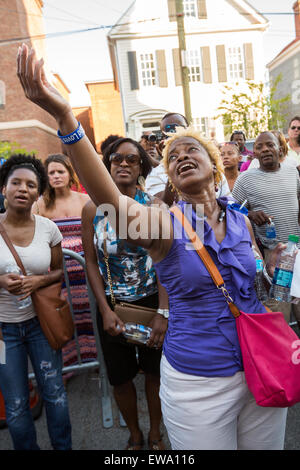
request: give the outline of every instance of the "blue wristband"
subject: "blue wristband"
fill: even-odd
[[[64,144],[69,145],[73,144],[77,142],[83,138],[85,134],[85,132],[83,128],[79,122],[76,130],[69,134],[64,136],[62,135],[61,134],[59,130],[58,130],[57,134],[58,136]]]

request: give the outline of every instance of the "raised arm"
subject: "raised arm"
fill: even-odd
[[[61,135],[68,135],[77,129],[78,123],[73,113],[70,105],[48,81],[47,81],[43,67],[43,59],[37,61],[34,49],[29,50],[25,44],[19,49],[17,60],[18,76],[27,98],[45,110],[54,117],[58,125]],[[120,194],[119,190],[112,181],[109,174],[88,138],[85,135],[80,141],[68,146],[70,157],[75,168],[83,184],[87,189],[92,199],[97,206],[103,203],[110,203],[117,206]]]
[[[163,236],[167,227],[171,233],[169,241],[172,237],[172,230],[170,218],[167,212],[162,215],[160,208],[150,208],[139,204],[132,199],[122,195],[87,137],[83,136],[79,141],[68,146],[68,154],[81,181],[96,206],[103,204],[109,204],[114,210],[114,217],[108,214],[110,222],[118,234],[123,230],[122,236],[132,242],[153,252],[156,260],[162,259],[169,248],[170,243],[167,238]],[[65,136],[75,131],[78,127],[78,123],[73,113],[70,105],[47,80],[45,74],[43,66],[43,59],[37,60],[34,49],[29,50],[25,44],[18,50],[17,65],[17,72],[26,97],[46,111],[55,118],[61,135]],[[153,215],[158,224],[153,231]],[[144,228],[143,233],[137,234],[139,227]]]

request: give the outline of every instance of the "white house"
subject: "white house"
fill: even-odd
[[[177,29],[175,0],[135,0],[108,34],[108,41],[116,88],[120,90],[122,101],[123,113],[127,134],[138,140],[144,130],[156,130],[163,115],[168,112],[179,112],[184,114],[184,109]],[[186,49],[186,59],[190,74],[190,91],[193,122],[207,137],[215,135],[218,140],[224,139],[223,127],[220,120],[215,121],[216,111],[221,100],[223,86],[242,82],[246,80],[264,81],[265,67],[263,56],[263,34],[268,26],[268,21],[244,0],[183,0],[185,17]]]

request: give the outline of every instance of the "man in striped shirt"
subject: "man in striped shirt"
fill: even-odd
[[[260,168],[254,168],[241,173],[235,183],[232,194],[239,204],[247,200],[246,206],[249,211],[248,216],[252,224],[256,238],[260,241],[264,248],[264,256],[267,263],[270,252],[266,235],[266,228],[271,216],[275,224],[278,242],[287,243],[289,234],[300,236],[299,221],[300,180],[297,168],[286,166],[280,166],[279,159],[283,152],[277,137],[272,132],[262,132],[255,141],[254,152],[260,163]],[[300,327],[300,304],[291,304],[284,302],[279,302],[273,299],[268,299],[265,303],[271,310],[283,313],[287,322],[289,322],[292,311]]]
[[[276,136],[270,132],[262,132],[256,140],[254,146],[254,152],[260,163],[260,168],[255,168],[241,174],[236,181],[232,194],[235,199],[240,203],[247,199],[248,216],[252,223],[255,235],[260,241],[265,248],[268,248],[268,241],[265,235],[267,225],[271,216],[275,224],[278,241],[287,243],[289,234],[300,235],[298,216],[299,212],[300,183],[298,171],[292,167],[284,167],[280,166],[279,159],[282,153],[282,149]]]
[[[287,243],[289,234],[300,236],[299,221],[299,213],[300,181],[298,172],[296,168],[287,166],[280,166],[279,159],[282,154],[282,149],[277,137],[272,132],[263,132],[257,138],[254,145],[254,153],[260,163],[260,168],[254,168],[240,174],[235,184],[232,194],[239,204],[247,200],[246,206],[249,211],[248,216],[252,224],[256,238],[260,241],[264,248],[265,258],[267,262],[269,251],[268,240],[266,237],[266,228],[271,216],[275,225],[277,238],[278,242]],[[291,305],[287,304],[285,305],[280,305],[281,311],[286,310]],[[287,320],[289,319],[290,312],[284,312]],[[279,306],[272,305],[271,308],[279,308]]]

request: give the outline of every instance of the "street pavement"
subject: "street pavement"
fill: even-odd
[[[88,370],[77,375],[74,375],[68,382],[66,387],[68,396],[72,428],[73,450],[121,450],[125,448],[128,440],[129,434],[127,428],[120,426],[119,414],[114,400],[112,396],[112,408],[114,420],[113,426],[107,429],[103,427],[101,409],[101,395],[99,387],[99,376],[97,370]],[[289,409],[287,423],[285,445],[285,450],[300,450],[300,403]],[[135,383],[137,391],[139,416],[141,429],[144,434],[145,442],[147,442],[149,427],[148,413],[144,390],[144,375],[140,372],[135,379]],[[42,450],[52,450],[47,431],[45,409],[43,409],[42,416],[35,421],[39,445]],[[11,450],[13,449],[8,429],[0,429],[0,450]],[[168,440],[166,431],[162,423],[162,431],[164,435],[164,439],[167,449],[170,449],[170,444]],[[144,448],[147,450],[147,443]]]
[[[129,436],[127,428],[120,425],[119,415],[118,410],[111,391],[112,403],[112,409],[114,420],[113,427],[107,429],[103,427],[102,421],[101,404],[101,393],[99,387],[99,376],[97,371],[90,370],[73,376],[67,383],[66,388],[68,396],[70,415],[72,427],[73,450],[121,450],[126,447]],[[138,407],[140,422],[140,426],[143,433],[146,444],[144,448],[147,451],[147,440],[149,429],[149,423],[147,405],[144,390],[144,375],[139,373],[134,381],[137,389]],[[43,408],[42,416],[35,421],[39,446],[43,450],[51,450],[51,446],[48,435],[46,422],[45,409]],[[8,430],[5,428],[0,431],[0,450],[12,450],[13,448]],[[167,449],[171,449],[163,424],[162,431]]]

